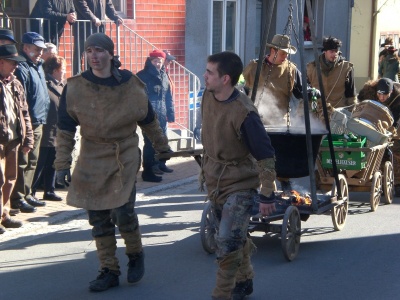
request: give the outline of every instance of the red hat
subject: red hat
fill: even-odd
[[[152,50],[154,51],[150,52],[149,57],[159,57],[164,59],[166,58],[166,54],[163,51],[159,50]]]

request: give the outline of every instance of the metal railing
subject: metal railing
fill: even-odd
[[[64,34],[60,37],[56,37],[55,42],[57,45],[59,55],[64,57],[67,61],[67,77],[71,76],[87,69],[87,65],[83,48],[83,44],[86,37],[95,32],[102,31],[112,38],[115,44],[115,53],[120,56],[120,60],[122,64],[121,68],[129,70],[135,74],[143,68],[149,53],[157,47],[131,29],[128,25],[122,25],[118,26],[113,22],[109,20],[104,20],[101,28],[92,26],[91,21],[78,21],[72,25],[64,24]],[[178,149],[196,148],[196,143],[193,138],[193,131],[197,122],[200,99],[200,79],[193,73],[176,61],[172,61],[169,68],[169,75],[173,85],[173,96],[175,107],[175,122],[169,124],[169,129],[174,131],[176,139],[178,140]],[[7,27],[13,29],[15,37],[19,42],[24,32],[31,31],[33,21],[40,23],[38,33],[45,37],[50,37],[50,29],[46,30],[49,20],[45,19],[19,18],[12,18],[8,20],[8,24],[2,24],[3,27]],[[84,53],[80,56],[75,53]]]

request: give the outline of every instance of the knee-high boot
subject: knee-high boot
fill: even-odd
[[[216,281],[216,285],[214,289],[212,294],[212,298],[220,300],[231,299],[231,295],[232,291],[235,286],[236,279],[235,278],[240,265],[241,265],[243,254],[243,249],[239,249],[223,257],[216,259],[219,266],[217,273]]]

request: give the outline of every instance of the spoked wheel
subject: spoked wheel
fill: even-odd
[[[298,209],[294,206],[289,206],[286,210],[284,216],[282,225],[281,240],[282,247],[283,253],[285,257],[288,261],[292,261],[296,257],[298,253],[300,243],[301,231],[301,224],[300,215]]]
[[[378,171],[379,172],[375,172],[372,181],[371,186],[371,190],[370,201],[371,211],[376,211],[379,205],[381,197],[382,191],[382,176],[380,172]]]
[[[331,216],[333,224],[335,230],[338,231],[342,230],[344,228],[348,213],[349,199],[349,191],[347,181],[343,174],[339,174],[338,177],[341,191],[342,195],[342,203],[336,206],[331,209]],[[331,195],[332,197],[337,195],[337,189],[335,181],[332,188]]]
[[[394,196],[394,172],[392,163],[390,161],[386,161],[384,166],[383,181],[383,190],[385,198],[385,204],[391,204],[393,200]]]
[[[201,242],[204,250],[210,254],[216,253],[215,252],[216,247],[215,242],[215,236],[217,229],[216,223],[211,208],[211,203],[209,200],[203,210],[202,216],[200,224],[200,232]]]

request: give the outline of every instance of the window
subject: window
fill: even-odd
[[[214,0],[212,4],[212,31],[211,36],[212,40],[211,47],[211,54],[223,51],[231,51],[238,52],[238,31],[238,19],[239,5],[238,1],[234,0],[229,1],[225,0]]]
[[[121,18],[122,17],[126,17],[127,15],[127,0],[112,0],[114,6],[116,11],[117,11]],[[133,4],[132,4],[134,8],[135,4],[134,6],[134,0],[132,0]]]

